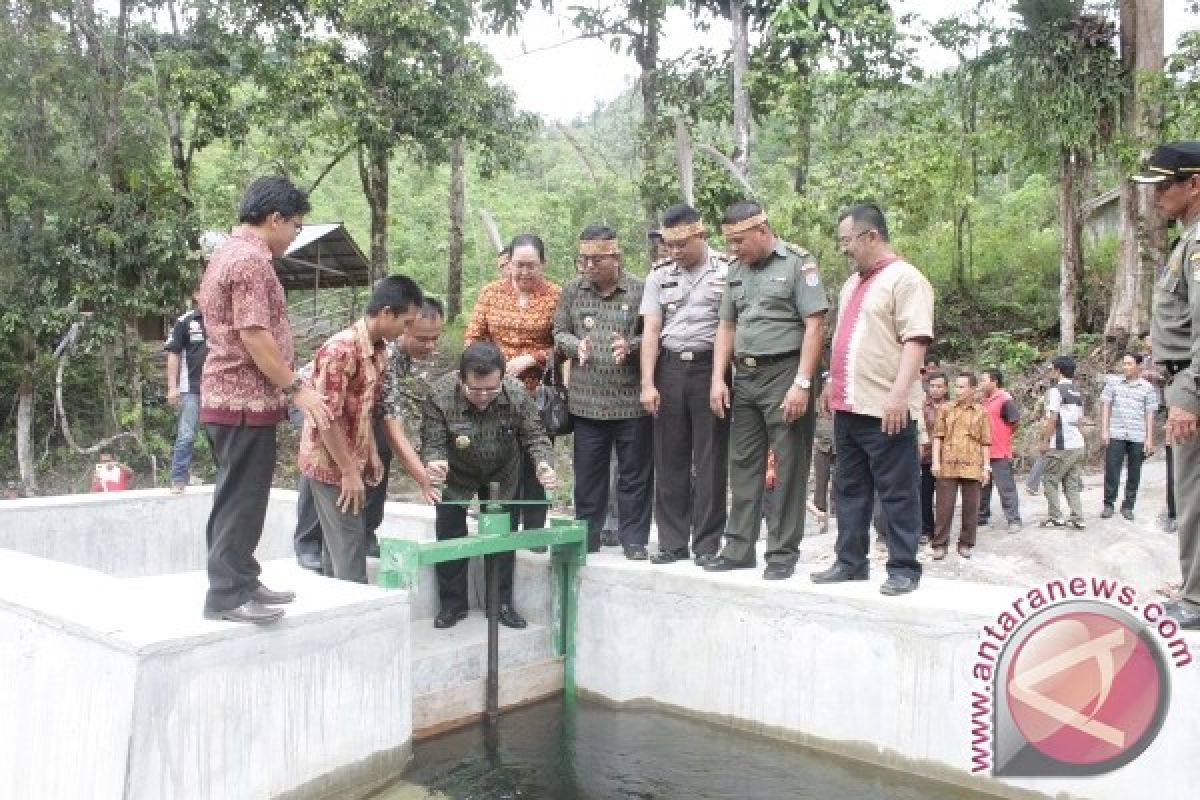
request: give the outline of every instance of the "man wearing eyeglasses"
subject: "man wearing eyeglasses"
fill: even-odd
[[[554,337],[557,350],[571,360],[568,406],[574,422],[574,499],[577,518],[588,523],[588,550],[599,550],[609,496],[609,459],[615,449],[617,464],[618,539],[628,560],[646,560],[652,507],[653,479],[653,430],[650,416],[640,403],[639,354],[642,338],[642,321],[639,314],[644,288],[642,281],[624,271],[616,232],[605,225],[589,225],[580,235],[579,246],[580,277],[564,285],[554,317]]]
[[[777,238],[761,205],[745,200],[729,206],[721,224],[730,253],[737,259],[730,265],[721,300],[711,376],[709,402],[712,413],[723,420],[732,411],[730,479],[732,499],[725,545],[720,555],[703,569],[715,572],[755,568],[768,448],[774,451],[777,468],[775,496],[778,500],[777,513],[768,516],[764,580],[785,580],[793,575],[805,526],[807,486],[814,440],[815,410],[812,394],[820,358],[823,326],[829,303],[812,255]],[[734,371],[732,395],[726,379],[732,364]]]
[[[1200,630],[1200,443],[1196,439],[1197,419],[1200,414],[1200,216],[1200,140],[1163,144],[1154,150],[1143,173],[1132,177],[1135,182],[1154,185],[1154,207],[1167,219],[1176,221],[1182,230],[1165,266],[1160,270],[1153,293],[1151,338],[1153,359],[1167,377],[1165,440],[1173,465],[1182,583],[1179,599],[1166,604],[1166,612],[1185,630]]]
[[[422,446],[429,482],[441,487],[439,500],[514,500],[522,471],[522,450],[536,466],[537,481],[550,492],[558,485],[552,462],[552,448],[533,399],[517,379],[505,376],[505,360],[497,347],[488,342],[478,342],[467,347],[461,357],[458,372],[446,375],[434,383],[423,409]],[[467,559],[437,564],[440,610],[434,621],[435,628],[449,628],[468,615]],[[526,620],[512,607],[514,555],[510,552],[495,556],[499,561],[499,622],[510,628],[525,628]],[[467,535],[466,506],[437,503],[434,529],[439,540],[459,538]]]
[[[837,561],[828,569],[811,575],[812,582],[829,583],[867,580],[869,567],[867,554],[874,501],[878,494],[886,521],[884,533],[888,550],[887,577],[879,591],[886,596],[905,594],[917,589],[922,571],[916,555],[922,528],[918,427],[924,398],[918,373],[933,335],[934,294],[928,279],[891,249],[885,217],[876,205],[863,203],[850,207],[839,217],[837,246],[856,268],[841,289],[837,325],[832,342],[830,380],[821,397],[821,404],[834,412],[834,429],[838,458],[835,493],[838,516]]]

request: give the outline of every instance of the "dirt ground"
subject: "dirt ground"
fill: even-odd
[[[1101,519],[1103,474],[1085,474],[1082,498],[1087,529],[1082,531],[1066,528],[1041,528],[1037,525],[1046,517],[1045,497],[1026,494],[1022,476],[1017,477],[1024,528],[1010,535],[1005,528],[997,494],[993,491],[993,527],[980,527],[972,559],[959,558],[952,545],[944,561],[933,561],[928,547],[923,547],[920,557],[927,575],[1008,586],[1026,586],[1057,578],[1094,575],[1122,580],[1142,592],[1151,592],[1179,582],[1180,578],[1176,535],[1163,533],[1156,520],[1165,507],[1166,464],[1161,452],[1144,464],[1134,521],[1127,521],[1118,514],[1110,519]],[[811,518],[801,550],[803,564],[819,569],[832,563],[837,519],[829,519],[829,533],[815,536]],[[882,573],[887,553],[873,545],[871,557],[873,569]],[[958,532],[956,524],[951,543]]]

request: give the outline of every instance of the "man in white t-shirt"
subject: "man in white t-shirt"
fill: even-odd
[[[1045,456],[1044,491],[1047,503],[1047,518],[1041,523],[1042,527],[1070,527],[1081,529],[1085,528],[1080,493],[1082,486],[1082,468],[1085,457],[1085,442],[1079,427],[1083,412],[1082,395],[1073,382],[1076,366],[1075,358],[1063,355],[1054,359],[1052,363],[1056,385],[1047,392],[1040,450]],[[1070,519],[1063,519],[1059,502],[1060,489],[1065,494],[1070,511]]]

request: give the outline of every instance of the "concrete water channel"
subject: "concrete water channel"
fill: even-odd
[[[162,491],[7,501],[0,506],[0,798],[7,800],[107,800],[410,797],[542,797],[562,800],[799,797],[1070,797],[1107,799],[1194,797],[1200,766],[1200,667],[1194,662],[1170,674],[1170,706],[1155,740],[1134,762],[1099,777],[996,778],[972,772],[972,704],[984,631],[1023,589],[928,578],[912,596],[883,598],[872,581],[828,587],[811,585],[803,568],[790,582],[764,583],[756,572],[712,575],[685,563],[657,567],[604,553],[590,557],[578,573],[574,676],[583,700],[569,713],[541,700],[560,697],[565,680],[558,573],[549,554],[518,555],[516,605],[531,622],[525,631],[500,630],[499,706],[509,709],[490,742],[479,733],[487,661],[486,622],[478,611],[448,632],[432,629],[435,601],[432,567],[421,567],[416,588],[386,589],[324,579],[296,568],[290,551],[296,495],[275,490],[259,555],[267,584],[299,593],[283,623],[262,629],[204,620],[200,614],[209,490],[201,488],[176,498]],[[383,535],[417,542],[434,540],[431,508],[389,503]],[[446,782],[446,775],[476,775],[468,791]]]

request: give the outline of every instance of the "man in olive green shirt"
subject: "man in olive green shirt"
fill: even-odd
[[[499,350],[491,343],[481,342],[469,346],[462,355],[458,372],[446,375],[435,382],[424,405],[422,434],[423,452],[429,482],[441,486],[440,500],[467,500],[477,495],[484,500],[507,500],[515,498],[521,471],[521,449],[536,465],[538,481],[551,491],[557,483],[552,463],[552,448],[533,400],[519,381],[505,376],[505,362]],[[449,628],[467,615],[467,559],[437,564],[440,611],[433,624],[438,628]],[[527,624],[512,606],[513,552],[499,554],[499,623],[521,629]],[[437,503],[434,529],[439,540],[457,538],[467,535],[465,506]]]
[[[1132,178],[1139,183],[1153,184],[1156,209],[1165,217],[1178,222],[1182,230],[1168,261],[1156,280],[1152,304],[1152,352],[1156,363],[1169,378],[1164,394],[1168,410],[1165,428],[1166,443],[1173,459],[1182,583],[1180,599],[1166,604],[1167,613],[1185,630],[1200,630],[1200,443],[1196,438],[1198,416],[1200,412],[1200,140],[1163,144],[1154,150],[1143,173]]]
[[[720,307],[710,393],[710,408],[722,418],[732,409],[730,483],[733,494],[726,543],[719,558],[703,567],[710,572],[756,567],[755,546],[759,533],[768,447],[776,455],[778,514],[768,518],[765,579],[782,580],[792,576],[805,523],[807,483],[812,454],[815,414],[813,379],[819,363],[824,316],[829,306],[814,258],[805,251],[779,240],[769,226],[765,212],[756,202],[743,201],[730,206],[723,219],[723,230],[734,261],[730,266]],[[725,377],[732,361],[735,373],[732,397]]]

